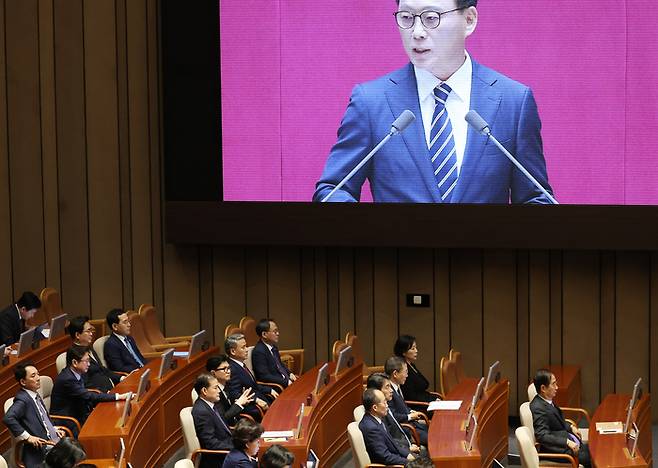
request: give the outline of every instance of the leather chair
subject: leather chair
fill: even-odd
[[[358,405],[353,411],[353,416],[354,422],[359,423],[365,414],[365,409],[363,405]]]
[[[459,382],[458,380],[455,362],[448,358],[442,357],[440,363],[440,386],[442,395],[446,395],[453,389],[457,386]]]
[[[66,352],[63,352],[58,355],[56,359],[56,368],[58,375],[66,366]]]
[[[578,427],[582,437],[583,442],[587,442],[590,423],[590,416],[587,410],[582,408],[570,407],[560,407],[566,420],[575,426]],[[528,397],[528,401],[531,402],[537,394],[535,386],[532,381],[528,386],[527,391]],[[586,423],[586,427],[579,427],[579,423],[584,419]]]
[[[533,444],[536,443],[534,431],[534,426],[532,413],[530,409],[529,402],[525,402],[520,406],[519,410],[521,425],[528,428],[532,436]]]
[[[4,457],[0,455],[0,468],[8,468],[8,465]]]
[[[169,349],[167,348],[189,347],[191,336],[164,337],[159,324],[156,311],[154,305],[142,304],[139,308],[138,312],[144,327],[144,331],[147,339],[156,350]]]
[[[238,333],[242,333],[242,331],[239,326],[232,323],[229,323],[225,328],[224,335],[224,339],[228,338],[230,335]]]
[[[183,434],[183,438],[186,458],[190,460],[195,467],[196,465],[196,460],[199,455],[204,453],[219,454],[228,454],[229,450],[216,450],[200,449],[200,443],[197,436],[192,415],[192,407],[185,407],[180,411],[179,415]]]
[[[463,364],[461,352],[451,349],[449,353],[449,359],[454,363],[454,367],[457,381],[459,383],[464,380],[465,376],[463,368]]]
[[[100,337],[95,340],[93,344],[93,348],[96,353],[100,359],[103,366],[107,368],[107,363],[104,356],[104,347],[105,343],[109,337],[109,335],[105,335]]]
[[[348,437],[353,455],[354,463],[357,468],[380,467],[384,467],[385,465],[372,463],[366,449],[364,439],[357,422],[352,422],[348,424],[347,429]],[[397,467],[403,467],[403,465],[391,465]]]
[[[131,324],[130,334],[135,341],[139,350],[145,359],[149,359],[161,357],[163,351],[172,347],[173,346],[168,345],[164,347],[158,347],[151,345],[151,344],[146,337],[143,321],[137,312],[132,311],[128,311],[128,318]]]
[[[252,353],[255,346],[249,346],[247,349],[247,357],[245,361],[245,365],[251,372],[251,373],[255,375],[254,373],[252,361]],[[285,389],[280,385],[275,383],[271,383],[258,381],[256,382],[260,385],[266,386],[275,390],[280,395]]]
[[[527,427],[523,426],[516,429],[515,433],[518,443],[520,454],[522,468],[538,468],[541,466],[553,466],[577,468],[582,467],[575,458],[567,454],[550,454],[538,453],[534,442],[534,438]],[[552,460],[564,460],[564,463],[562,463]]]
[[[249,316],[244,316],[241,320],[239,325],[242,333],[245,335],[245,339],[248,346],[254,346],[259,339],[258,335],[256,333],[256,320]]]

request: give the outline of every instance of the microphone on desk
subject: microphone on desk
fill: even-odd
[[[526,178],[550,200],[552,204],[559,204],[557,200],[535,179],[513,155],[499,142],[491,132],[489,125],[475,110],[471,110],[465,115],[465,120],[479,133],[485,136],[492,141],[515,166],[523,173]]]
[[[416,118],[414,114],[409,110],[405,110],[392,124],[389,132],[372,151],[365,156],[354,169],[341,180],[338,185],[335,186],[330,193],[321,200],[322,203],[326,202],[329,198],[352,178],[360,168],[364,165],[387,143],[389,139],[405,130]]]

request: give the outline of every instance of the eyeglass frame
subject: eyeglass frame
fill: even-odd
[[[396,20],[396,23],[400,29],[406,30],[413,29],[416,23],[416,18],[420,18],[421,24],[425,29],[436,29],[440,26],[441,22],[441,17],[446,14],[457,11],[463,10],[469,8],[468,6],[458,8],[454,9],[443,12],[432,10],[425,10],[418,14],[414,14],[411,12],[406,10],[402,10],[394,12],[393,14]],[[424,23],[422,15],[426,13],[434,13],[438,15],[439,20],[438,24],[434,27],[429,27]],[[406,13],[410,14],[413,18],[413,22],[410,26],[406,28],[401,26],[398,17],[398,13]]]

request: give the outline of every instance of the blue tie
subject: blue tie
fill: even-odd
[[[144,364],[138,356],[131,345],[129,340],[126,336],[125,339],[125,343],[127,348],[134,359],[137,362],[140,367],[144,367]]]
[[[435,109],[433,114],[430,135],[429,151],[436,181],[441,197],[442,201],[446,203],[450,202],[452,193],[457,183],[458,177],[457,161],[456,150],[452,127],[446,106],[448,97],[452,90],[445,82],[434,89]]]

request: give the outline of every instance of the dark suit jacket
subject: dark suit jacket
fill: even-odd
[[[220,417],[202,398],[198,398],[193,405],[192,415],[197,436],[199,440],[201,448],[213,450],[231,450],[233,446],[231,437],[231,433],[224,424],[228,425],[225,420],[223,425]],[[222,463],[225,457],[224,455],[202,454],[201,459],[200,468],[216,468]]]
[[[251,459],[246,453],[241,450],[236,449],[232,449],[230,453],[226,457],[222,466],[222,468],[232,468],[236,467],[243,468],[258,468],[258,464],[257,461]]]
[[[19,341],[21,333],[25,331],[25,327],[20,318],[18,310],[15,304],[12,304],[0,312],[0,344],[10,345]]]
[[[271,392],[269,388],[258,384],[247,370],[232,359],[229,359],[229,363],[231,368],[231,377],[227,385],[226,390],[230,398],[233,400],[237,399],[242,393],[244,388],[252,388],[256,397],[266,401],[270,401],[267,397]]]
[[[405,428],[398,427],[394,418],[389,411],[389,413],[383,421],[383,422],[389,434],[396,444],[401,451],[405,450],[409,450],[409,443],[413,443],[413,439],[407,434],[403,432]]]
[[[91,346],[89,347],[90,357],[90,364],[87,373],[83,375],[83,379],[87,388],[94,388],[104,392],[110,391],[114,386],[120,382],[120,376],[103,366],[100,359]]]
[[[139,363],[133,358],[130,352],[120,339],[113,333],[111,333],[104,346],[104,356],[109,369],[116,372],[124,372],[128,373],[141,367]],[[134,351],[144,364],[147,362],[139,350],[133,338],[127,335],[127,337]]]
[[[368,83],[360,84],[355,87],[339,129],[337,142],[332,149],[321,177],[317,184],[313,200],[318,201],[324,198],[390,130],[392,122],[405,110],[411,110],[418,118],[397,138],[391,140],[337,192],[329,200],[337,202],[354,202],[360,199],[362,186],[367,178],[375,202],[442,203],[425,136],[414,68],[409,64],[404,67]],[[533,176],[550,192],[540,133],[541,124],[532,91],[527,87],[473,60],[470,108],[477,111],[491,127],[491,131]],[[526,179],[492,142],[472,128],[468,128],[466,145],[459,178],[449,203],[548,203],[548,199]]]
[[[530,404],[530,408],[533,416],[533,422],[536,440],[540,443],[541,447],[540,452],[553,453],[572,453],[567,444],[568,435],[571,431],[570,424],[566,422],[559,407],[549,404],[537,394]]]
[[[414,426],[419,437],[421,445],[427,445],[428,429],[427,424],[422,424],[417,421],[409,421],[409,415],[410,409],[398,392],[394,390],[392,400],[388,402],[389,408],[398,422],[401,423],[408,423]]]
[[[359,428],[362,432],[367,451],[372,463],[378,463],[386,465],[405,465],[407,461],[406,457],[408,456],[410,450],[398,446],[392,437],[378,421],[370,414],[366,413],[359,424]]]
[[[115,395],[113,394],[91,392],[84,387],[84,382],[78,380],[69,367],[66,367],[55,379],[51,397],[51,411],[53,414],[73,417],[79,421],[81,425],[85,422],[94,405],[99,402],[108,401],[115,401]]]
[[[427,402],[431,402],[437,398],[428,393],[429,382],[419,370],[412,364],[408,362],[408,376],[404,385],[401,386],[405,400]]]
[[[258,381],[278,384],[287,387],[290,373],[280,360],[280,356],[276,347],[270,352],[266,344],[259,340],[252,351],[252,364],[255,375]],[[283,370],[283,374],[277,367],[276,359]]]
[[[26,430],[30,435],[48,440],[47,434],[40,417],[35,402],[24,389],[20,389],[16,395],[13,404],[8,410],[3,419],[4,424],[8,427],[13,436],[17,437]],[[23,445],[23,461],[27,468],[31,468],[39,466],[43,461],[45,456],[45,452],[27,443]]]
[[[229,426],[234,426],[237,422],[237,416],[244,410],[240,406],[235,403],[233,399],[229,396],[226,387],[223,392],[220,392],[220,399],[218,403],[222,416]]]

